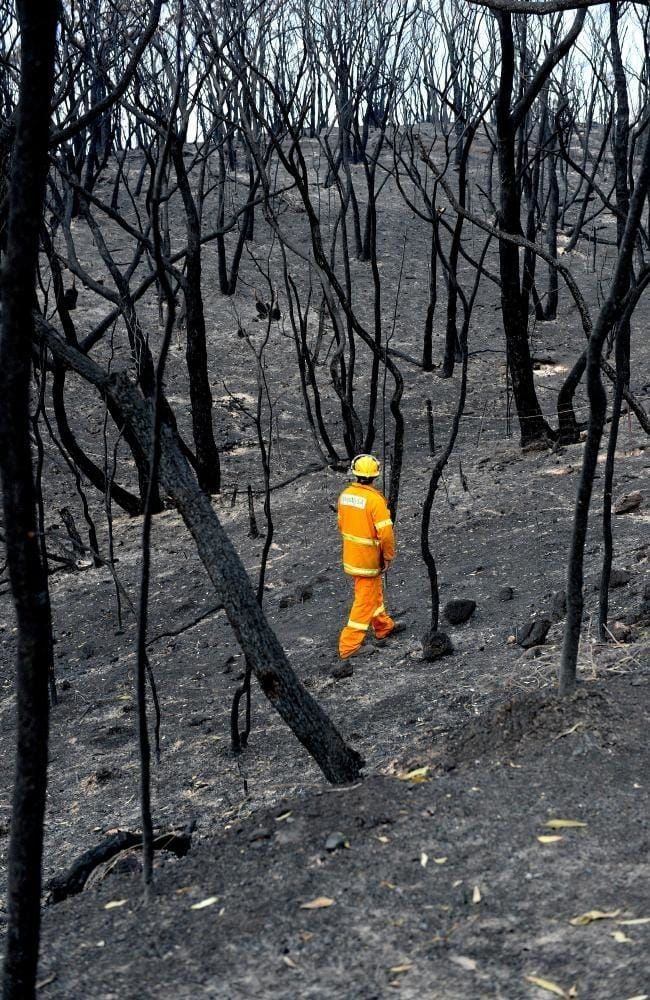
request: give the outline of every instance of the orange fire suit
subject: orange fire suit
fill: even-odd
[[[369,484],[351,483],[341,494],[338,503],[338,525],[343,541],[343,571],[354,578],[354,599],[347,624],[342,630],[339,640],[339,656],[345,660],[359,650],[371,625],[379,639],[387,637],[396,625],[384,608],[381,573],[389,566],[395,555],[395,542],[392,522],[386,500],[382,493]]]

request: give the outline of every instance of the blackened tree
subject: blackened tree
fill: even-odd
[[[48,722],[48,657],[51,635],[46,569],[42,561],[37,522],[30,434],[31,329],[42,210],[48,164],[50,106],[53,87],[57,7],[53,4],[36,5],[18,0],[17,10],[21,39],[21,80],[12,155],[7,240],[2,279],[2,329],[0,343],[0,453],[7,556],[17,620],[17,746],[9,861],[8,923],[3,984],[3,1000],[30,1000],[34,997],[40,926],[41,869],[47,768]]]

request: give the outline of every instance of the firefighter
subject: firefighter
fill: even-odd
[[[341,632],[339,639],[339,656],[342,662],[359,653],[368,630],[372,628],[377,639],[382,640],[397,631],[402,632],[405,626],[392,620],[384,607],[382,575],[389,567],[395,555],[395,541],[392,521],[385,497],[373,484],[380,472],[380,463],[373,455],[356,456],[351,465],[350,472],[356,479],[340,493],[338,504],[338,526],[343,540],[343,570],[354,579],[354,599],[347,624]],[[344,672],[340,666],[335,672],[336,676],[350,676],[351,666]]]

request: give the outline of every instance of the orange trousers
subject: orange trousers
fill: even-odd
[[[340,633],[339,642],[339,655],[343,660],[355,654],[363,643],[368,630],[371,625],[378,639],[383,639],[391,633],[395,625],[394,621],[386,612],[383,601],[383,591],[382,576],[369,578],[363,577],[354,577],[354,599],[347,624]]]

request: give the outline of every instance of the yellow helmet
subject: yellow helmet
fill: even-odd
[[[354,475],[363,478],[376,478],[380,472],[380,462],[372,455],[363,454],[355,457],[351,463],[350,472]]]

